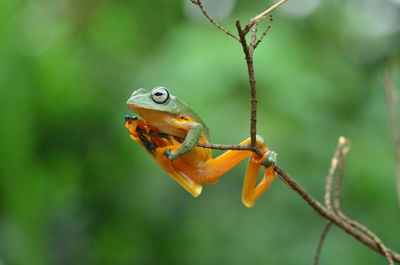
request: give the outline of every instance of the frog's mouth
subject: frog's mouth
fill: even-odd
[[[152,106],[144,104],[139,104],[129,103],[128,101],[127,105],[130,110],[139,115],[143,117],[144,117],[143,115],[147,116],[150,113],[156,114],[157,116],[157,113],[160,114],[164,111],[160,110],[159,110],[152,108]]]
[[[139,114],[139,110],[147,107],[143,106],[141,106],[137,104],[134,104],[128,101],[127,104],[128,108],[132,111],[138,114]]]
[[[158,109],[154,109],[154,106],[148,104],[140,103],[133,103],[128,100],[127,105],[128,108],[132,111],[140,115],[141,113],[146,112],[146,110],[158,111],[156,110]]]

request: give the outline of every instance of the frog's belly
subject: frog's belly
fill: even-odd
[[[158,123],[160,124],[158,124],[156,123],[151,125],[156,128],[158,132],[173,136],[175,136],[181,138],[185,138],[187,133],[185,130],[176,128],[169,126],[165,126],[165,124],[163,123]]]

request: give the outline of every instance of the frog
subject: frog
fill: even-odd
[[[275,174],[276,153],[266,147],[262,138],[258,135],[255,141],[262,152],[263,156],[249,150],[229,150],[214,158],[211,149],[198,145],[211,143],[209,129],[200,117],[182,101],[171,94],[166,87],[158,86],[149,91],[143,88],[139,88],[132,93],[127,102],[127,107],[141,117],[125,115],[125,125],[131,138],[142,146],[161,167],[169,175],[194,197],[198,197],[202,193],[202,184],[215,184],[221,176],[234,168],[249,156],[242,191],[242,203],[249,208],[254,206],[256,202],[270,186],[274,180]],[[258,182],[258,174],[261,167],[265,168],[262,179]],[[239,144],[248,145],[252,142],[250,137]]]

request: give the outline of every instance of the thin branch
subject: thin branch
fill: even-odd
[[[320,256],[325,239],[333,223],[330,221],[328,221],[323,230],[320,237],[317,247],[316,252],[314,257],[314,261],[313,265],[317,265],[319,264]]]
[[[362,243],[378,253],[385,254],[381,248],[376,242],[365,235],[361,232],[356,229],[350,224],[342,219],[313,198],[304,188],[278,165],[276,165],[275,170],[282,179],[287,184],[298,194],[318,213],[323,217],[331,221],[346,232]],[[393,260],[400,263],[400,254],[393,251],[394,250],[386,249]]]
[[[359,229],[363,232],[378,244],[385,256],[387,260],[389,265],[393,265],[393,261],[391,256],[388,251],[387,247],[384,244],[381,239],[363,225],[353,220],[348,217],[341,211],[340,206],[340,199],[341,189],[343,178],[344,167],[349,150],[349,146],[344,146],[340,151],[340,156],[341,158],[339,164],[339,171],[337,175],[336,183],[335,187],[334,206],[335,212],[339,217],[353,226]]]
[[[191,0],[192,3],[198,6],[206,18],[219,29],[221,30],[231,37],[237,40],[238,41],[240,41],[239,37],[238,37],[226,29],[218,23],[215,19],[211,17],[206,9],[205,9],[203,4],[202,1],[198,0]]]
[[[250,129],[251,141],[251,145],[253,149],[259,156],[263,156],[263,153],[258,146],[256,142],[256,129],[257,117],[256,119],[257,113],[257,106],[256,83],[255,76],[254,72],[253,57],[246,40],[246,35],[242,29],[240,21],[236,19],[236,27],[239,34],[240,39],[245,57],[246,62],[248,71],[248,76],[250,88],[251,96],[251,115],[250,122],[251,120]]]
[[[282,0],[280,1],[258,15],[251,19],[250,20],[247,24],[244,30],[245,34],[246,33],[250,30],[253,25],[257,23],[262,19],[266,17],[267,15],[280,6],[286,2],[288,1],[286,0]]]
[[[351,144],[348,140],[346,144],[341,150],[341,155],[340,153],[341,159],[339,165],[338,173],[337,175],[335,188],[334,201],[334,208],[335,212],[339,212],[341,210],[340,209],[341,188],[343,179],[344,168],[348,153],[349,153],[350,149],[349,145]]]
[[[332,223],[336,224],[340,228],[368,247],[377,252],[386,256],[390,265],[393,265],[393,260],[400,264],[400,254],[393,251],[386,247],[378,237],[364,226],[355,221],[350,219],[343,214],[338,207],[340,207],[339,201],[340,197],[340,186],[342,182],[343,168],[346,157],[349,150],[348,146],[349,142],[343,137],[340,137],[337,150],[341,150],[341,157],[339,167],[338,179],[336,183],[335,194],[335,209],[339,215],[336,215],[331,209],[323,206],[316,200],[299,184],[283,170],[280,166],[276,165],[275,170],[282,180],[301,196],[311,207],[323,217],[327,219],[328,223],[321,235],[317,250],[318,256],[314,260],[314,265],[316,260],[318,263],[320,253],[326,236]],[[219,148],[220,146],[225,147],[229,147],[228,145],[206,144],[199,144],[197,145],[206,148],[226,150],[225,148]],[[240,146],[244,149],[230,149],[233,150],[250,150],[248,146]],[[366,234],[369,236],[366,236],[362,233],[353,227],[356,227]],[[233,146],[234,148],[241,145]]]
[[[236,26],[239,36],[238,37],[227,30],[217,23],[215,19],[211,17],[205,9],[203,3],[199,0],[191,0],[191,2],[199,7],[208,20],[218,28],[241,43],[245,57],[246,62],[248,71],[249,82],[250,86],[251,100],[251,114],[250,123],[251,151],[256,152],[259,156],[263,156],[263,152],[261,150],[258,146],[256,140],[257,106],[256,84],[254,71],[253,58],[253,54],[254,50],[261,41],[265,36],[271,26],[272,19],[270,19],[270,22],[267,28],[262,35],[258,41],[257,38],[257,30],[258,22],[271,12],[288,0],[282,0],[276,4],[272,6],[260,14],[252,19],[246,24],[245,29],[242,29],[241,25],[239,20],[236,21]],[[247,45],[246,36],[250,29],[252,29],[252,34],[250,42],[250,45]]]
[[[325,191],[324,202],[327,209],[332,210],[331,199],[331,193],[334,176],[334,175],[339,164],[341,160],[342,149],[346,147],[347,141],[344,137],[340,137],[336,148],[335,153],[331,161],[331,164],[328,175],[326,179]]]
[[[202,143],[198,143],[198,147],[213,149],[224,150],[244,150],[253,151],[251,146],[249,145],[228,145],[218,144]]]
[[[339,166],[339,174],[341,174],[343,167],[344,162],[342,154],[344,149],[348,150],[347,145],[350,142],[345,138],[340,136],[334,155],[331,160],[331,165],[328,174],[326,178],[325,192],[324,201],[325,207],[330,211],[332,211],[331,198],[332,186],[334,178],[335,173],[338,166]],[[314,265],[318,265],[320,255],[325,238],[332,224],[332,221],[329,221],[325,227],[321,235],[314,259]]]
[[[196,145],[199,147],[212,149],[225,150],[244,150],[253,151],[251,146],[249,145],[239,145],[241,144],[235,145],[225,145],[221,144],[201,143],[200,142]],[[179,142],[183,142],[184,138],[173,136],[163,133],[151,130],[147,131],[143,129],[138,128],[135,130],[140,133],[146,135],[159,137],[164,138],[168,138],[172,137]]]
[[[252,29],[251,44],[252,45],[254,45],[257,40],[257,31],[258,23],[257,23],[253,25]]]
[[[343,177],[344,167],[348,152],[349,152],[350,148],[349,149],[350,142],[343,137],[340,137],[335,153],[331,163],[331,167],[327,178],[325,192],[325,205],[328,210],[332,212],[331,199],[331,186],[332,188],[334,174],[338,166],[339,168],[336,181],[335,189],[334,206],[335,212],[342,220],[359,229],[372,239],[380,248],[387,259],[389,265],[393,265],[393,261],[386,247],[383,243],[382,240],[364,226],[357,222],[349,218],[342,213],[340,209],[340,200],[341,188]]]
[[[339,210],[337,213],[339,217],[348,223],[355,227],[359,229],[372,239],[379,247],[382,252],[380,253],[383,253],[387,260],[389,265],[394,265],[393,260],[394,258],[389,251],[389,250],[384,244],[381,239],[377,236],[370,230],[360,223],[351,219],[344,214],[344,213]],[[398,260],[395,261],[399,262]]]
[[[258,23],[254,24],[251,30],[252,32],[250,44],[248,48],[249,49],[249,53],[252,55],[253,55],[255,47],[256,47],[255,45],[257,41],[257,32],[258,24],[256,24]]]
[[[354,223],[351,223],[337,215],[332,211],[325,207],[311,196],[304,188],[278,165],[275,165],[275,170],[284,183],[288,185],[297,193],[317,212],[323,217],[329,221],[335,224],[349,234],[362,243],[378,253],[391,256],[394,261],[400,263],[400,254],[393,251],[388,248],[383,248],[379,241],[372,239],[361,232],[354,228]],[[241,145],[228,145],[212,144],[198,143],[199,147],[224,150],[247,150],[252,151],[251,146]],[[141,133],[147,133],[152,136],[166,137],[170,137],[170,135],[153,131],[148,132],[138,129]],[[183,141],[183,139],[175,137],[175,139]]]
[[[269,22],[266,29],[262,34],[255,44],[254,45],[254,49],[260,44],[263,39],[267,34],[271,28],[273,20],[273,16],[271,14],[270,17]]]
[[[339,140],[340,150],[337,158],[332,161],[331,168],[333,173],[330,172],[327,178],[325,201],[325,207],[319,202],[314,199],[307,191],[285,172],[279,165],[275,165],[275,170],[285,184],[287,184],[296,192],[317,212],[331,223],[333,223],[373,250],[388,257],[389,264],[391,258],[400,264],[400,254],[393,251],[385,247],[380,239],[363,226],[359,226],[352,220],[343,218],[335,213],[332,209],[330,200],[334,173],[338,164],[338,159],[342,159],[344,163],[346,153],[342,153],[346,146],[346,142],[344,138]],[[209,20],[213,24],[230,36],[236,39],[241,43],[247,64],[251,95],[251,126],[250,130],[251,140],[251,145],[222,145],[203,143],[197,145],[206,148],[219,149],[224,150],[228,149],[233,150],[249,150],[254,152],[261,156],[263,155],[256,143],[256,116],[257,108],[256,85],[253,62],[253,54],[254,50],[268,32],[271,26],[272,18],[270,18],[270,22],[267,28],[262,35],[259,40],[256,40],[258,22],[265,17],[271,12],[288,0],[282,0],[250,20],[243,29],[239,20],[235,21],[239,37],[231,33],[218,24],[214,19],[210,17],[204,8],[200,0],[190,0],[195,4],[199,6],[203,13]],[[339,198],[340,200],[340,192],[341,178],[335,192],[335,206],[340,207]],[[330,226],[323,231],[320,247],[317,251],[318,256],[325,238]],[[250,42],[247,46],[246,35],[252,28],[252,36]],[[340,170],[339,175],[342,176],[343,165],[340,165]]]

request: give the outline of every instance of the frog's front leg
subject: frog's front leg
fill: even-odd
[[[200,123],[192,122],[181,122],[174,120],[170,122],[174,124],[171,125],[176,128],[180,128],[186,130],[187,130],[187,134],[184,140],[180,146],[175,150],[173,151],[169,150],[165,151],[165,155],[167,156],[169,160],[174,160],[184,155],[193,150],[196,146],[199,141],[200,135],[203,129],[203,127]]]
[[[136,129],[139,126],[144,124],[142,120],[140,120],[135,116],[126,115],[124,116],[125,122],[125,126],[128,130],[130,134],[130,136],[133,140],[138,141],[138,135]],[[138,124],[140,121],[140,125]]]

